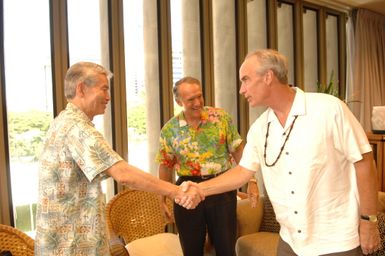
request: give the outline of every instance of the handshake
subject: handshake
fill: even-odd
[[[175,193],[171,196],[175,203],[187,209],[194,209],[199,203],[205,199],[205,196],[212,194],[219,193],[223,192],[223,189],[214,189],[214,186],[203,183],[197,183],[190,181],[185,181],[176,189]],[[251,207],[255,208],[259,199],[259,191],[257,183],[255,179],[251,179],[248,183],[247,188],[247,193],[237,192],[238,197],[242,198],[249,198]]]
[[[184,181],[178,188],[173,197],[175,203],[187,209],[194,209],[199,203],[205,199],[205,195],[202,188],[198,185],[200,184],[190,181]]]

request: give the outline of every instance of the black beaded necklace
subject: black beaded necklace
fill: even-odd
[[[297,114],[296,116],[295,114],[294,119],[291,124],[290,127],[289,131],[282,146],[278,155],[274,162],[272,164],[268,164],[266,160],[267,142],[267,140],[269,135],[269,131],[270,123],[272,122],[268,122],[268,124],[265,138],[264,151],[264,162],[267,167],[271,167],[275,166],[275,165],[278,161],[282,153],[286,143],[288,140],[292,130],[295,122],[298,116]]]

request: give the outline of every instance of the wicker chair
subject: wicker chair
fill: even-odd
[[[0,252],[7,251],[11,252],[13,256],[25,256],[34,255],[34,240],[27,235],[21,231],[13,227],[6,225],[0,224]]]
[[[177,235],[173,233],[165,233],[167,224],[161,212],[158,195],[146,192],[126,189],[113,197],[108,203],[106,207],[106,219],[108,231],[110,248],[111,255],[129,255],[124,245],[135,244],[136,247],[148,247],[143,249],[139,248],[139,251],[147,250],[150,248],[160,253],[161,250],[170,249],[177,252],[175,255],[181,255],[181,249]],[[132,251],[138,251],[138,248],[128,247],[130,255],[136,256]],[[151,237],[155,237],[159,240],[147,240]],[[162,234],[169,240],[160,241],[163,239]],[[172,204],[169,200],[170,211],[172,208]],[[168,253],[161,255],[173,255]],[[138,243],[139,239],[142,242]]]

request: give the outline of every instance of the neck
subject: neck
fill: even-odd
[[[292,89],[289,85],[285,85],[278,89],[276,96],[275,103],[270,106],[273,110],[276,115],[282,126],[285,126],[286,121],[289,113],[291,109],[295,97],[296,91]]]
[[[201,120],[200,115],[198,119],[198,117],[186,115],[185,111],[184,113],[184,116],[187,123],[188,124],[194,128],[197,128],[199,125]]]
[[[81,110],[88,116],[91,121],[93,120],[94,115],[92,115],[90,111],[87,111],[87,108],[83,105],[81,100],[77,99],[75,99],[67,101],[69,102],[76,106]]]

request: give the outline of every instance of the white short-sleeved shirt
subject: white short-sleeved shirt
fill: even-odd
[[[255,121],[248,132],[247,142],[239,165],[255,172],[261,169],[266,189],[276,214],[277,219],[281,226],[280,235],[292,248],[299,255],[318,255],[349,250],[359,246],[358,226],[359,222],[359,202],[354,162],[361,160],[363,154],[372,150],[363,129],[345,104],[337,98],[326,94],[312,93],[306,93],[295,87],[296,95],[285,126],[282,127],[273,111],[269,108]],[[272,164],[277,157],[289,131],[295,115],[298,115],[282,153],[275,166],[267,167],[264,161],[264,147],[268,121],[270,123],[269,134],[267,140],[266,155],[267,163]]]

